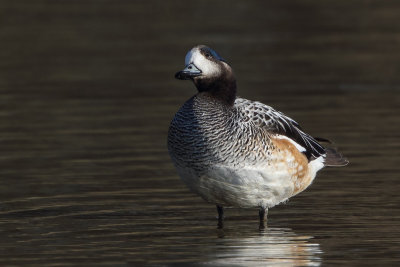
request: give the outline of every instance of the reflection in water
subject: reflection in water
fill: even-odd
[[[257,235],[240,238],[235,237],[229,238],[223,238],[219,239],[216,245],[216,259],[210,261],[207,263],[226,266],[238,265],[247,266],[263,266],[272,264],[282,266],[319,266],[321,263],[320,255],[322,252],[318,243],[309,241],[314,238],[310,236],[301,236],[294,233],[291,229],[285,228],[268,228]]]

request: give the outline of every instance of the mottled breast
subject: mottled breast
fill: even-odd
[[[208,166],[218,164],[222,164],[234,167],[239,167],[251,164],[251,165],[266,164],[268,157],[268,150],[270,143],[267,132],[259,127],[255,127],[254,122],[246,115],[245,111],[236,107],[227,107],[205,95],[199,94],[188,100],[180,109],[176,114],[171,123],[168,136],[168,148],[175,165],[182,167],[187,167],[202,170]]]

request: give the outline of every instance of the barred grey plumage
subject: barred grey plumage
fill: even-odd
[[[229,108],[223,105],[218,101],[206,95],[198,94],[186,102],[176,114],[171,123],[168,135],[168,148],[173,161],[179,166],[197,169],[195,170],[202,171],[210,167],[210,164],[228,164],[237,167],[242,167],[246,164],[257,164],[257,162],[265,163],[269,159],[262,154],[267,154],[270,143],[266,135],[269,134],[261,127],[257,127],[260,123],[253,120],[250,111],[243,105],[239,105],[245,100],[239,98],[236,100],[234,108]]]

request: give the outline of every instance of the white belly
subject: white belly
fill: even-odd
[[[197,193],[207,201],[224,206],[231,206],[247,208],[254,207],[272,207],[286,200],[294,194],[295,188],[293,178],[285,168],[279,168],[279,166],[259,168],[255,167],[248,167],[237,169],[230,167],[216,165],[209,169],[210,170],[200,175],[189,169],[177,168],[182,179],[188,186],[191,190]]]

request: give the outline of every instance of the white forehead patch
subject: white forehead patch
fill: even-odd
[[[195,65],[199,70],[201,70],[203,75],[209,77],[216,76],[220,74],[221,70],[220,71],[220,66],[214,62],[208,59],[203,55],[201,53],[199,49],[200,48],[194,48],[188,52],[185,58],[185,65],[191,64],[191,63]]]

